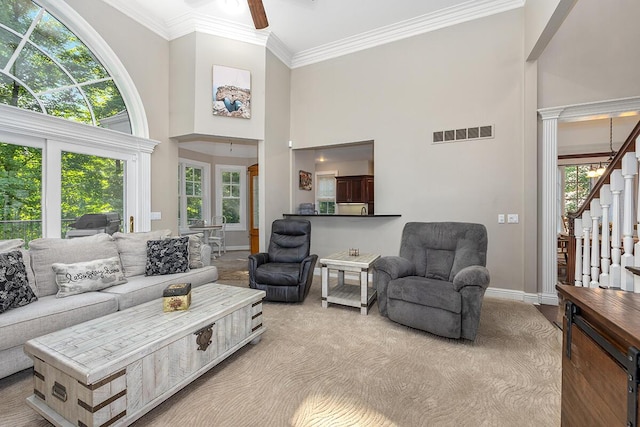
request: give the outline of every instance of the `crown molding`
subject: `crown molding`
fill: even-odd
[[[377,46],[433,31],[499,13],[525,6],[525,0],[471,0],[461,4],[400,22],[363,33],[331,43],[296,53],[292,58],[291,68],[296,68],[334,58]]]
[[[267,46],[267,40],[271,34],[271,30],[255,30],[252,26],[244,25],[221,18],[217,18],[198,15],[194,12],[188,12],[175,17],[166,22],[169,32],[169,41],[193,32],[198,32],[231,39],[234,40],[262,46]]]
[[[204,17],[191,12],[180,15],[166,21],[151,17],[145,9],[132,5],[126,0],[102,0],[106,3],[138,22],[168,41],[196,31],[262,46],[267,48],[290,68],[297,68],[421,34],[518,8],[523,7],[526,0],[470,0],[461,4],[373,30],[347,38],[293,54],[283,42],[269,30],[256,30],[252,27],[220,18]]]

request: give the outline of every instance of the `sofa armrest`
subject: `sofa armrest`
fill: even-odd
[[[386,256],[380,258],[373,263],[373,276],[374,286],[377,292],[378,306],[379,310],[382,315],[387,316],[387,298],[386,296],[388,283],[392,280],[402,277],[410,276],[415,274],[415,268],[412,262],[405,258],[398,256]]]
[[[468,266],[458,272],[453,279],[454,290],[458,291],[467,286],[478,286],[486,290],[490,282],[490,275],[488,269],[483,266],[475,265],[477,266]]]
[[[255,254],[249,255],[248,260],[248,269],[249,273],[250,287],[255,288],[256,284],[255,273],[256,269],[261,265],[269,262],[269,253],[257,253]]]

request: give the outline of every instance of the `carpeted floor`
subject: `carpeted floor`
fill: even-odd
[[[361,316],[358,309],[332,305],[325,310],[321,306],[319,277],[315,279],[309,297],[302,304],[264,303],[265,332],[260,343],[245,347],[136,422],[136,426],[421,426],[556,426],[560,424],[561,350],[561,331],[550,323],[530,304],[485,297],[478,336],[475,342],[449,340],[398,325],[379,315],[375,303],[368,316]],[[27,370],[0,381],[0,426],[47,426],[46,422],[25,405],[24,400],[32,391],[31,372]],[[232,279],[222,273],[219,282],[246,287],[249,279]]]

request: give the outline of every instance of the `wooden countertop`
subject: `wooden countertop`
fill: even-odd
[[[580,308],[582,316],[591,323],[595,323],[604,327],[627,345],[640,348],[640,294],[619,290],[595,288],[588,288],[569,285],[557,285],[556,288],[563,298],[573,302]]]
[[[401,217],[401,214],[376,214],[368,215],[370,214],[365,215],[353,214],[314,214],[310,215],[296,214],[291,214],[283,213],[283,217],[313,217],[332,218],[330,217],[342,218],[346,217],[353,218],[374,218],[397,217]]]

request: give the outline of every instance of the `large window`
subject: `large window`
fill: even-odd
[[[587,175],[588,171],[593,168],[591,164],[579,164],[577,165],[570,165],[564,166],[564,201],[563,214],[565,215],[570,212],[576,212],[585,201],[591,189],[591,180]]]
[[[42,185],[42,149],[38,148],[4,143],[0,143],[0,202],[2,210],[0,216],[0,240],[15,238],[20,238],[27,242],[36,238],[42,237],[42,224],[41,217],[42,197],[41,193]]]
[[[216,215],[220,215],[224,216],[227,224],[227,230],[246,230],[247,217],[246,210],[247,189],[246,182],[247,168],[243,166],[220,165],[216,165]]]
[[[319,214],[335,214],[336,208],[336,182],[335,178],[337,174],[337,171],[324,171],[316,173],[316,209]]]
[[[93,53],[76,35],[44,8],[30,0],[1,0],[0,5],[0,102],[17,107],[96,126],[107,127],[131,134],[131,125],[123,97],[110,74]]]
[[[209,197],[209,183],[210,168],[209,164],[194,161],[190,160],[180,159],[179,166],[179,227],[185,227],[197,220],[210,220],[209,215],[210,210]]]
[[[150,230],[150,157],[157,142],[148,140],[148,126],[140,98],[125,68],[102,38],[67,3],[56,0],[2,0],[0,4],[0,138],[3,169],[0,173],[3,232],[2,238],[60,237],[65,235],[65,224],[86,211],[119,211],[127,224],[131,221],[135,231]],[[104,127],[121,132],[109,132],[99,128]],[[10,228],[7,221],[14,221]]]

